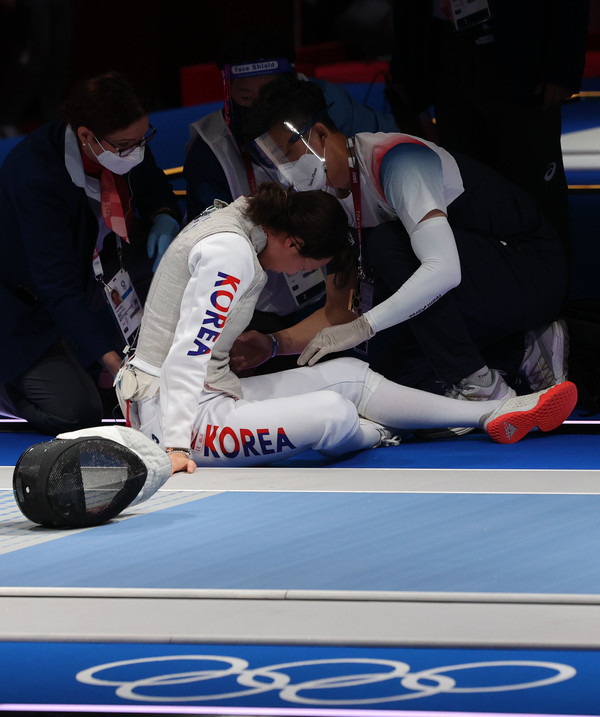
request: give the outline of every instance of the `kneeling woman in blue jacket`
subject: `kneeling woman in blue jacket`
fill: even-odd
[[[147,143],[157,131],[149,125],[148,115],[130,82],[115,72],[86,80],[73,89],[63,107],[63,117],[32,132],[11,151],[0,168],[0,298],[3,308],[3,343],[0,364],[0,381],[11,412],[28,421],[37,431],[52,434],[98,424],[103,416],[102,401],[91,375],[102,370],[113,376],[121,363],[121,351],[139,323],[144,295],[153,271],[149,255],[156,263],[179,228],[179,214],[176,199],[161,169],[156,164]],[[112,310],[119,327],[109,317]]]

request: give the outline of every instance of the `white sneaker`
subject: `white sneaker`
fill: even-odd
[[[527,332],[525,341],[526,345],[525,353],[520,369],[520,374],[533,391],[540,391],[567,380],[567,362],[569,350],[569,340],[566,322],[562,320],[556,320],[547,326]]]
[[[496,442],[505,444],[517,442],[536,426],[543,431],[550,431],[561,425],[568,417],[577,403],[577,388],[572,382],[566,381],[541,391],[527,395],[508,398],[498,409],[482,419],[481,425]]]
[[[481,401],[515,397],[517,393],[507,384],[500,372],[494,369],[490,369],[492,376],[492,383],[488,386],[483,386],[470,382],[466,379],[462,379],[458,384],[451,387],[445,394],[448,397],[461,400]]]
[[[382,425],[368,419],[360,417],[360,425],[368,425],[374,428],[379,432],[380,436],[379,440],[371,448],[377,448],[382,446],[386,447],[391,446],[396,446],[400,445],[401,441],[400,437],[392,435],[392,433]]]
[[[470,382],[466,379],[462,379],[459,383],[446,391],[445,396],[460,400],[481,401],[515,397],[516,393],[505,381],[501,373],[494,369],[490,369],[493,379],[490,386],[481,386]],[[421,429],[414,432],[415,438],[433,440],[465,435],[476,429],[472,427],[452,427],[436,429]]]

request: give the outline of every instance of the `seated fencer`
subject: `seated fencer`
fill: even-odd
[[[345,357],[275,373],[239,379],[230,368],[229,350],[249,322],[269,271],[292,273],[322,267],[334,258],[351,272],[353,259],[346,213],[336,198],[322,191],[290,192],[273,183],[264,183],[252,197],[242,197],[228,205],[218,202],[186,226],[167,249],[150,288],[135,353],[124,362],[116,378],[117,394],[129,422],[166,450],[174,471],[193,472],[197,466],[253,466],[270,464],[310,449],[332,456],[395,443],[394,430],[452,426],[482,427],[497,443],[515,443],[536,426],[545,431],[555,429],[566,419],[575,405],[577,392],[573,383],[565,382],[526,396],[478,401],[461,401],[393,383],[369,368],[367,362]]]

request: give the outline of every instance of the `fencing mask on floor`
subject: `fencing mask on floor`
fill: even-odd
[[[158,445],[141,433],[131,428],[114,425],[87,429],[61,434],[56,439],[33,445],[23,453],[16,464],[13,476],[13,488],[15,499],[22,513],[30,520],[46,527],[63,528],[81,528],[95,526],[112,519],[129,506],[146,500],[158,490],[169,478],[172,468],[170,459]]]

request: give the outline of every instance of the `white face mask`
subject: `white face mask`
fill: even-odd
[[[104,167],[115,174],[122,175],[128,172],[134,167],[140,164],[144,159],[145,146],[134,148],[127,156],[121,156],[117,153],[105,150],[96,155],[90,143],[90,148],[94,154],[99,163]]]
[[[292,183],[296,191],[323,190],[326,186],[327,175],[325,161],[311,153],[306,153],[294,162],[289,163],[287,167],[283,178]]]
[[[307,141],[300,137],[300,139],[306,147],[306,152],[298,160],[289,163],[286,169],[287,180],[292,182],[294,188],[298,191],[323,190],[327,185],[327,171],[325,155],[325,148],[323,145],[323,155],[322,159],[310,146],[312,128]]]

